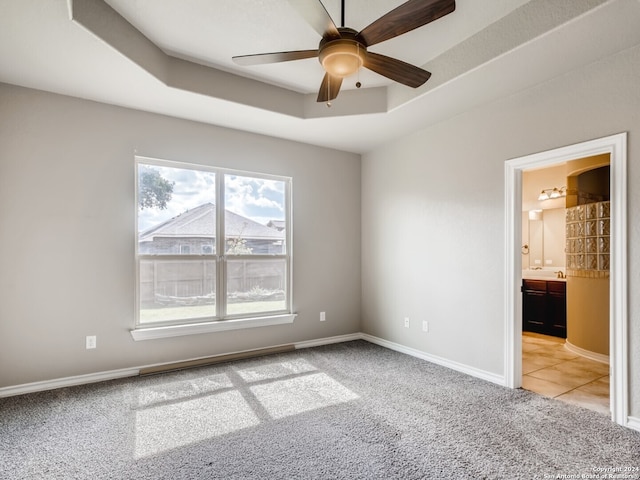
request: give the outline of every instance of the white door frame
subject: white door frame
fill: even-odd
[[[520,288],[522,281],[521,249],[522,241],[521,213],[522,207],[522,171],[532,168],[539,168],[567,161],[606,153],[610,154],[611,225],[610,288],[610,406],[613,421],[626,427],[628,422],[628,359],[627,336],[628,318],[627,275],[627,132],[510,160],[505,163],[505,301],[505,333],[504,368],[506,385],[511,388],[521,388],[522,368],[522,301]]]

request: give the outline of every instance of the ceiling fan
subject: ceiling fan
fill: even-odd
[[[409,0],[381,17],[359,32],[351,28],[344,27],[344,0],[342,0],[342,27],[337,27],[331,18],[320,0],[288,0],[291,5],[322,37],[318,49],[246,55],[231,57],[235,63],[246,66],[275,63],[318,57],[326,73],[319,90],[317,102],[326,102],[330,107],[330,101],[337,97],[344,78],[355,73],[363,66],[390,79],[416,89],[430,78],[431,73],[418,67],[387,56],[368,51],[368,47],[401,35],[455,11],[455,0]],[[360,87],[359,81],[355,86]]]

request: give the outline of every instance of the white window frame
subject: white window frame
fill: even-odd
[[[135,341],[178,336],[293,323],[296,316],[292,311],[292,182],[290,177],[245,171],[136,156],[135,161],[135,255],[136,277],[135,312],[135,327],[130,331]],[[139,254],[138,248],[138,173],[140,164],[210,172],[215,174],[216,190],[216,235],[214,247],[215,253],[210,254],[198,253],[179,255],[159,255]],[[216,263],[216,314],[212,317],[156,322],[140,322],[140,262],[151,258],[174,259],[179,258],[192,259],[210,259]],[[286,248],[284,254],[262,254],[230,255],[226,254],[225,217],[225,184],[224,180],[226,175],[234,175],[259,179],[282,181],[285,186],[285,241]],[[227,296],[226,283],[227,263],[229,259],[236,260],[264,260],[283,259],[285,263],[285,309],[261,313],[229,315],[225,313],[227,308]]]

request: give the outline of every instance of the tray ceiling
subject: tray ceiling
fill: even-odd
[[[426,84],[414,90],[369,72],[360,74],[363,89],[353,89],[354,79],[346,79],[341,93],[330,109],[314,100],[323,72],[316,59],[242,68],[230,62],[233,55],[318,47],[319,36],[293,11],[287,0],[3,0],[0,4],[0,81],[8,83],[337,149],[361,153],[475,107],[515,93],[640,43],[640,0],[493,0],[489,2],[457,0],[456,12],[412,32],[372,47],[374,51],[421,66],[434,74]],[[400,0],[346,0],[346,24],[359,30],[404,1]],[[340,0],[322,0],[335,22],[340,24]]]

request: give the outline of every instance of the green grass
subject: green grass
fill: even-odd
[[[140,323],[162,322],[165,321],[191,319],[198,319],[215,316],[215,305],[199,305],[197,306],[185,306],[145,309],[140,309]],[[275,301],[267,301],[236,303],[227,304],[228,315],[235,315],[255,313],[257,314],[276,311],[280,311],[285,309],[285,301],[281,300]]]

